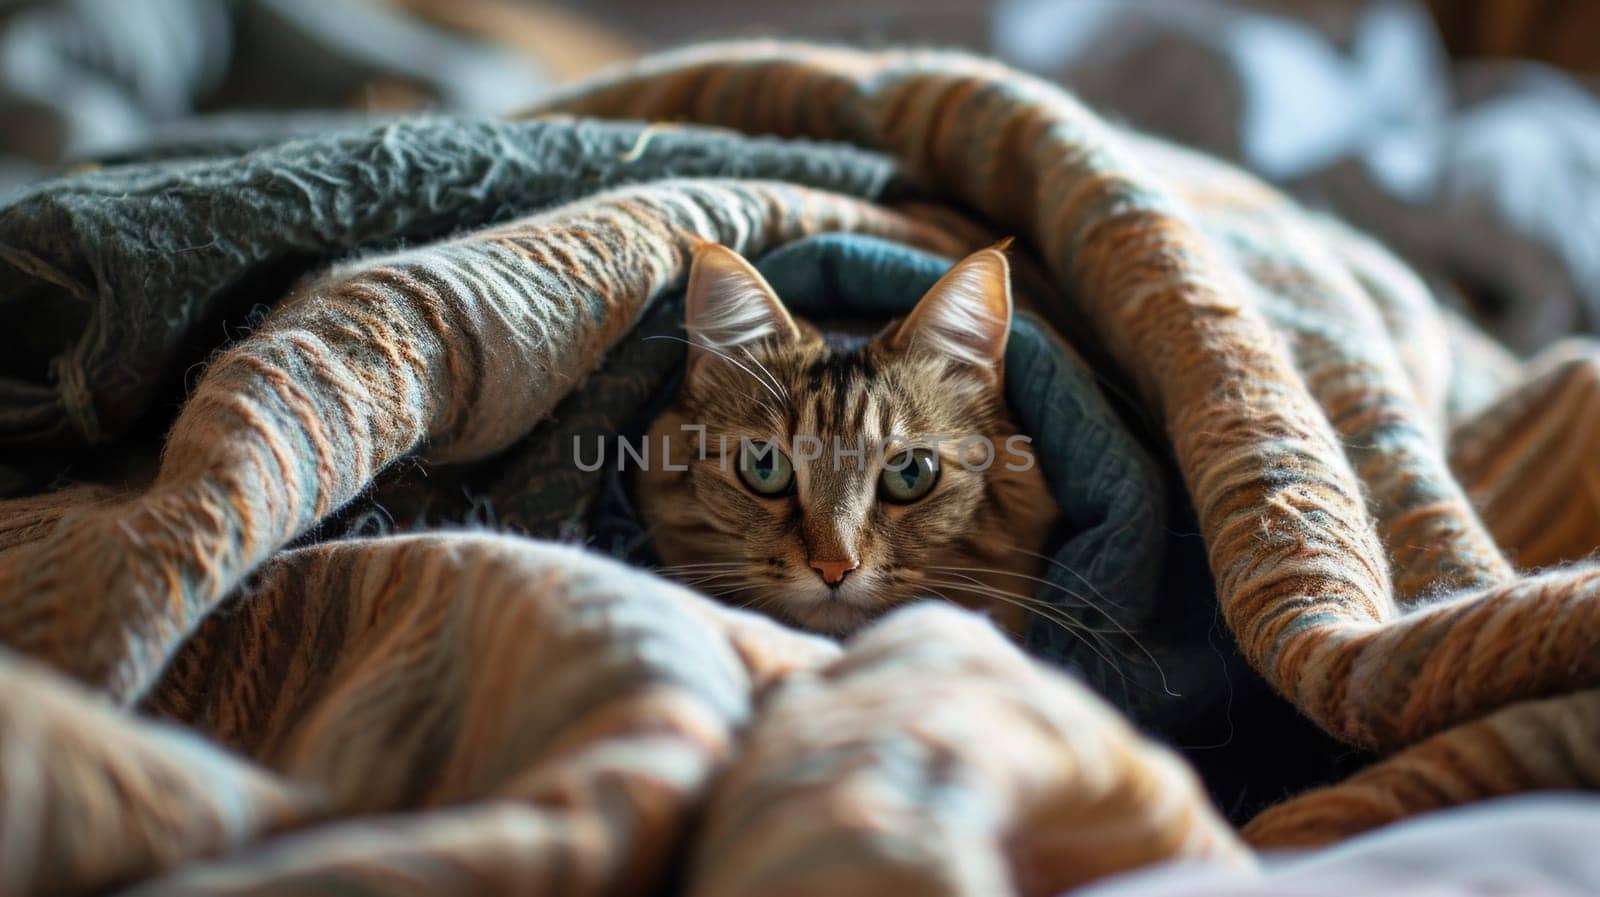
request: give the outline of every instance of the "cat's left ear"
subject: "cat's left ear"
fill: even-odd
[[[912,312],[888,338],[890,348],[897,351],[935,353],[967,366],[998,386],[1002,381],[1004,357],[1012,315],[1012,300],[1009,265],[1000,245],[972,253],[953,267],[924,295]]]

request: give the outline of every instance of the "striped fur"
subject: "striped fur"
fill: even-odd
[[[960,261],[931,286],[908,316],[854,341],[793,318],[756,269],[724,248],[710,244],[696,249],[685,299],[685,332],[700,349],[691,349],[681,387],[648,428],[647,443],[658,447],[657,462],[638,470],[633,481],[641,520],[650,530],[662,574],[814,632],[843,635],[898,604],[935,596],[990,613],[1000,626],[1023,638],[1032,614],[1052,621],[1049,605],[1033,600],[1043,550],[1061,515],[1046,480],[1006,405],[1002,372],[1011,317],[1009,270],[1002,252],[985,248]],[[883,500],[880,466],[916,443],[936,464],[931,492],[912,502]],[[792,483],[775,495],[757,495],[737,468],[745,447],[770,441],[790,464]],[[717,333],[734,313],[717,306],[748,305],[739,319],[770,337],[731,355]],[[974,325],[959,335],[948,334],[952,317]],[[981,439],[990,447],[986,463],[967,439]],[[820,575],[831,565],[845,568],[831,579]]]

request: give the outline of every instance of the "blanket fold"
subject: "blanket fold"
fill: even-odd
[[[609,186],[664,177],[725,176],[768,178],[876,198],[895,187],[894,169],[884,158],[843,148],[828,152],[731,134],[679,133],[634,124],[575,121],[511,122],[458,118],[419,118],[304,137],[239,155],[221,155],[149,165],[129,165],[32,187],[0,211],[0,322],[12,334],[0,371],[0,444],[17,458],[114,440],[146,409],[194,330],[273,298],[228,291],[285,259],[332,260],[355,251],[435,239],[582,197]]]

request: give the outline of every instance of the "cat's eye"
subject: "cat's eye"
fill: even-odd
[[[932,452],[926,449],[918,448],[901,452],[886,460],[880,479],[880,492],[883,498],[889,501],[902,504],[914,502],[926,496],[933,488],[939,478],[939,467]]]
[[[747,444],[741,447],[738,468],[739,477],[749,489],[761,496],[774,497],[785,493],[790,489],[794,478],[792,465],[789,457],[772,445],[755,445]]]

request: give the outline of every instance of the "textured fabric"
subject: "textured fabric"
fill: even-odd
[[[594,197],[583,204],[456,239],[352,263],[306,283],[250,336],[213,360],[167,437],[157,480],[127,503],[63,521],[49,537],[0,559],[0,590],[41,599],[0,606],[0,627],[11,645],[48,659],[125,698],[143,688],[190,626],[259,563],[366,489],[378,471],[420,447],[433,462],[468,461],[502,451],[544,417],[636,319],[639,309],[684,275],[689,233],[751,253],[820,229],[860,229],[952,252],[959,244],[937,231],[860,200],[775,181],[677,180]],[[132,556],[85,549],[107,537],[137,547]],[[78,595],[93,581],[120,585],[87,603]],[[105,576],[81,577],[90,555],[106,562]]]
[[[352,259],[303,282],[205,367],[167,436],[154,480],[114,486],[85,483],[0,504],[0,640],[14,674],[0,691],[1,875],[19,893],[92,893],[128,884],[149,893],[712,894],[1053,894],[1117,872],[1180,859],[1256,866],[1177,755],[1140,734],[1090,689],[1011,646],[982,620],[945,604],[907,607],[841,643],[800,634],[588,552],[524,538],[456,531],[317,544],[334,517],[396,464],[464,465],[504,454],[574,396],[602,387],[627,335],[679,286],[694,242],[715,239],[752,258],[821,232],[855,231],[953,258],[993,238],[953,210],[977,211],[1045,272],[1036,312],[1088,358],[1109,356],[1162,437],[1192,501],[1231,646],[1305,715],[1339,739],[1386,755],[1361,775],[1269,810],[1245,831],[1259,845],[1324,843],[1397,818],[1512,791],[1594,785],[1600,570],[1578,562],[1530,575],[1512,558],[1600,545],[1590,431],[1571,412],[1593,401],[1593,351],[1586,343],[1526,368],[1440,309],[1413,274],[1375,244],[1224,165],[1108,125],[1054,87],[989,63],[953,54],[743,44],[660,57],[555,97],[550,109],[586,116],[699,121],[747,131],[846,140],[890,154],[928,193],[916,207],[752,176],[633,183],[486,228]],[[1530,482],[1530,465],[1543,470],[1537,502],[1572,510],[1557,541],[1495,503]],[[676,127],[638,132],[623,153],[659,151],[672,138],[714,154],[698,133]],[[774,155],[829,159],[828,151],[771,143]]]
[[[1533,576],[1519,575],[1468,498],[1477,477],[1458,481],[1445,462],[1455,376],[1479,367],[1509,371],[1507,359],[1479,340],[1447,340],[1453,327],[1410,272],[1363,237],[1288,205],[1264,185],[1215,162],[1109,126],[1051,86],[985,62],[932,52],[877,53],[747,44],[668,54],[599,84],[583,85],[545,108],[582,114],[694,120],[755,131],[851,140],[901,157],[912,174],[1030,239],[1161,418],[1199,515],[1225,619],[1250,663],[1317,723],[1350,742],[1390,751],[1436,735],[1470,740],[1472,728],[1447,731],[1521,701],[1582,690],[1600,678],[1593,646],[1600,632],[1596,569],[1581,564]],[[1594,495],[1584,490],[1595,454],[1569,416],[1540,417],[1539,433],[1570,448],[1564,455],[1544,455],[1543,481],[1574,504],[1569,543],[1600,544]],[[1528,731],[1502,758],[1535,780],[1547,756],[1570,750],[1571,733],[1559,726]]]
[[[36,454],[114,439],[148,408],[162,376],[171,377],[184,339],[193,328],[277,297],[229,290],[285,260],[338,257],[359,248],[435,238],[572,199],[613,184],[671,176],[772,177],[846,193],[876,195],[888,185],[891,168],[870,155],[845,151],[824,153],[741,137],[652,131],[644,140],[639,126],[567,122],[510,123],[478,120],[420,119],[298,140],[239,157],[223,155],[177,164],[123,167],[33,187],[0,212],[0,320],[7,335],[0,370],[0,446]]]
[[[662,580],[570,548],[505,537],[452,535],[342,542],[278,555],[226,611],[210,616],[146,696],[145,708],[208,733],[211,745],[191,735],[187,756],[159,740],[181,737],[109,711],[46,672],[7,680],[0,748],[23,780],[56,783],[48,796],[8,790],[8,809],[71,810],[74,829],[0,828],[9,893],[81,893],[171,870],[134,893],[650,894],[667,874],[683,874],[687,894],[811,893],[819,873],[850,894],[901,881],[910,893],[994,893],[1022,873],[1028,894],[1048,895],[1103,873],[1177,855],[1247,866],[1240,844],[1200,797],[1194,777],[1170,752],[1142,740],[1087,689],[1029,661],[982,621],[952,608],[929,605],[902,611],[842,647],[721,606]],[[109,774],[162,786],[122,790],[107,802],[88,762],[110,744]],[[1126,851],[1071,852],[1088,825],[1135,835]],[[972,733],[974,720],[1017,735],[1004,755]],[[186,865],[253,836],[266,839],[254,849]],[[244,768],[215,745],[250,756],[270,773]],[[705,833],[683,861],[691,814]],[[821,851],[836,862],[796,865],[792,857]],[[925,694],[944,710],[930,718]]]
[[[1586,0],[926,0],[858,0],[821,9],[806,3],[750,4],[722,0],[609,0],[592,11],[645,45],[663,49],[683,41],[771,34],[876,46],[928,45],[977,51],[1060,84],[1086,104],[1115,120],[1235,162],[1315,207],[1330,209],[1375,236],[1437,283],[1442,294],[1515,349],[1531,352],[1577,328],[1600,330],[1600,231],[1593,218],[1600,167],[1600,101],[1595,94],[1594,14]],[[1555,58],[1575,73],[1512,57]]]
[[[1006,360],[1008,402],[1034,447],[1059,504],[1068,515],[1067,530],[1041,574],[1051,585],[1036,590],[1062,613],[1071,626],[1037,617],[1031,623],[1029,646],[1038,655],[1078,671],[1101,693],[1145,728],[1173,737],[1183,721],[1222,710],[1234,690],[1206,639],[1215,603],[1200,559],[1172,550],[1163,472],[1103,393],[1091,367],[1034,315],[1022,312],[1015,321]],[[651,307],[585,385],[507,452],[477,465],[459,465],[379,486],[344,513],[346,531],[363,532],[376,521],[405,528],[474,521],[543,538],[577,540],[641,566],[659,563],[615,465],[585,471],[574,454],[575,439],[591,457],[597,441],[620,432],[633,444],[679,384],[675,374],[683,362],[681,291]],[[905,315],[953,262],[891,241],[858,234],[823,234],[786,245],[758,259],[757,268],[795,313],[817,320],[848,318],[879,320]],[[1018,289],[1020,304],[1038,304],[1027,290]]]

